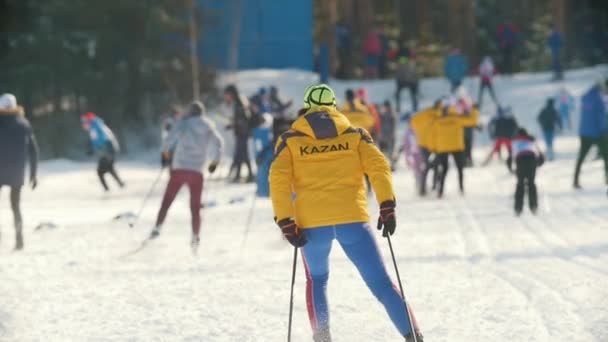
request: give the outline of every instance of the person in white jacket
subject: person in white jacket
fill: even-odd
[[[200,240],[199,235],[201,223],[200,211],[203,186],[203,178],[202,169],[207,160],[207,153],[211,152],[211,161],[208,167],[209,173],[213,173],[219,163],[223,147],[223,141],[213,122],[206,117],[204,105],[200,102],[196,101],[190,105],[187,113],[171,130],[168,136],[162,143],[162,160],[171,160],[171,175],[165,191],[160,210],[159,210],[155,226],[149,238],[153,239],[159,236],[162,226],[168,211],[178,192],[183,185],[187,185],[190,191],[190,206],[192,218],[192,237],[191,244],[194,251],[198,247]]]
[[[487,88],[494,103],[498,106],[498,102],[494,91],[493,84],[493,78],[496,72],[493,62],[491,57],[485,56],[482,62],[479,66],[478,71],[480,78],[480,85],[478,97],[478,105],[481,109],[484,93],[486,88]]]

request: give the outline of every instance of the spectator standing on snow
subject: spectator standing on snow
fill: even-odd
[[[388,37],[383,29],[378,30],[378,35],[381,45],[381,52],[379,58],[378,73],[380,78],[384,78],[387,77],[388,71],[388,57],[390,49]]]
[[[378,31],[375,29],[369,32],[364,42],[364,51],[366,58],[366,78],[377,78],[380,60],[380,57],[382,53],[382,43]]]
[[[386,160],[365,130],[356,128],[337,110],[334,92],[329,86],[322,84],[306,88],[304,106],[309,110],[294,122],[291,129],[280,137],[275,148],[275,156],[270,173],[271,195],[276,222],[287,240],[296,248],[301,248],[307,279],[307,304],[315,341],[324,342],[331,341],[330,322],[326,291],[329,274],[329,256],[333,240],[337,240],[359,271],[369,288],[384,307],[399,333],[409,342],[419,333],[415,320],[410,318],[404,306],[404,300],[392,283],[384,265],[370,228],[365,185],[363,181],[364,175],[368,176],[380,205],[380,215],[378,226],[385,237],[394,233],[396,227],[395,208],[395,196],[392,185],[390,168]]]
[[[547,150],[547,157],[549,161],[554,160],[554,154],[553,143],[557,130],[562,130],[562,124],[558,113],[555,107],[554,98],[548,98],[545,107],[541,111],[537,119],[541,127],[545,141],[546,146]]]
[[[510,75],[515,72],[516,58],[516,50],[520,40],[520,32],[518,27],[513,23],[508,21],[498,26],[496,32],[497,43],[502,57],[502,68],[500,68],[505,74]]]
[[[571,112],[575,109],[575,99],[570,93],[565,86],[562,86],[556,96],[556,106],[560,116],[561,123],[562,129],[567,130],[565,129],[572,130],[571,116]]]
[[[604,162],[604,168],[605,180],[608,185],[608,123],[606,105],[603,100],[602,85],[598,83],[591,88],[582,96],[581,103],[581,111],[579,128],[580,146],[575,168],[573,186],[577,189],[581,189],[579,177],[582,164],[587,154],[593,145],[598,146],[601,157]],[[608,87],[608,80],[605,86]]]
[[[409,91],[412,104],[411,109],[412,112],[416,112],[418,109],[419,76],[415,59],[402,56],[398,58],[398,62],[396,70],[396,95],[395,93],[397,113],[401,113],[401,92],[403,88],[407,88]]]
[[[336,26],[336,47],[338,55],[339,63],[336,77],[341,78],[346,78],[350,77],[351,68],[352,52],[352,40],[350,30],[340,21]]]
[[[108,173],[114,178],[121,188],[125,186],[124,182],[120,178],[115,168],[115,164],[116,154],[120,152],[120,147],[117,140],[110,128],[106,125],[102,119],[92,112],[87,112],[81,116],[81,122],[83,130],[88,133],[88,154],[98,157],[97,172],[101,184],[105,191],[110,191],[104,176]]]
[[[455,48],[450,53],[446,58],[444,64],[444,72],[446,77],[450,83],[451,88],[451,92],[453,92],[461,85],[463,80],[468,72],[468,65],[465,58],[461,53],[460,50]]]
[[[158,237],[160,233],[168,211],[181,187],[187,185],[190,192],[190,206],[192,222],[192,230],[191,247],[195,253],[200,241],[199,235],[201,223],[200,209],[203,186],[203,179],[202,168],[206,164],[208,151],[211,151],[211,162],[208,167],[209,173],[213,173],[219,163],[222,152],[223,141],[212,122],[206,117],[204,104],[195,100],[189,107],[185,117],[176,124],[163,144],[161,150],[163,159],[168,160],[171,148],[175,148],[170,167],[170,176],[150,239]]]
[[[510,159],[512,151],[511,140],[515,134],[518,126],[516,121],[511,112],[510,107],[499,107],[496,115],[490,122],[488,126],[488,130],[491,137],[494,141],[493,147],[490,153],[482,165],[488,165],[495,153],[500,154],[502,147],[506,148]]]
[[[529,208],[532,213],[536,214],[538,206],[538,199],[537,188],[535,183],[536,171],[537,167],[541,166],[544,160],[544,157],[535,142],[535,138],[529,134],[524,128],[518,128],[516,136],[513,139],[513,155],[516,167],[517,182],[516,184],[514,209],[517,216],[521,214],[523,207],[526,189],[528,193]],[[510,171],[512,169],[512,161],[510,157],[506,163]]]
[[[247,166],[248,172],[247,182],[252,182],[254,178],[249,155],[249,149],[248,142],[250,134],[250,120],[249,107],[247,101],[241,97],[235,85],[228,85],[224,90],[224,101],[227,105],[232,106],[233,117],[231,124],[226,126],[227,129],[233,129],[235,138],[235,148],[229,174],[235,173],[233,180],[235,182],[240,182],[241,174],[241,167],[243,163]]]
[[[551,67],[554,73],[553,80],[559,80],[563,79],[561,60],[561,50],[563,46],[563,40],[562,35],[557,29],[557,27],[554,27],[549,35],[547,39],[547,44],[550,50],[551,54]]]
[[[23,220],[21,210],[21,191],[24,181],[26,163],[29,159],[29,183],[33,190],[37,185],[37,174],[38,148],[34,133],[28,121],[25,117],[23,108],[17,104],[15,96],[11,94],[3,94],[0,98],[0,189],[4,186],[10,187],[10,203],[14,219],[15,237],[15,250],[20,250],[24,248],[23,229]]]
[[[493,101],[497,106],[498,103],[493,86],[493,78],[496,72],[493,61],[490,56],[484,56],[482,63],[478,66],[478,71],[480,78],[480,85],[478,97],[478,105],[480,109],[482,107],[483,97],[485,91],[487,88]]]

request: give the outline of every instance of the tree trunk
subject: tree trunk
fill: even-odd
[[[418,29],[418,33],[417,35],[418,39],[424,42],[428,42],[431,38],[433,33],[431,27],[429,17],[429,12],[428,7],[427,0],[415,0],[415,16],[414,20]]]
[[[336,38],[337,6],[337,0],[322,0],[320,3],[320,10],[318,19],[319,21],[319,27],[320,39],[319,43],[326,44],[329,49],[330,57],[330,74],[335,75],[338,63],[336,45]]]

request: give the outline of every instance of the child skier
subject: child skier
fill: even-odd
[[[517,122],[512,115],[510,107],[499,107],[495,116],[488,125],[488,130],[492,139],[494,139],[494,144],[492,149],[483,164],[484,166],[489,164],[493,157],[497,153],[500,155],[501,148],[504,146],[507,150],[509,159],[511,157],[512,151],[511,140],[517,129]]]
[[[478,71],[480,78],[480,86],[478,96],[478,105],[480,109],[483,101],[483,96],[486,88],[487,88],[494,103],[498,105],[497,99],[494,91],[493,84],[492,80],[495,74],[495,68],[491,56],[485,56],[482,62],[478,67]]]
[[[34,134],[29,122],[25,119],[23,108],[17,105],[17,101],[14,95],[10,94],[3,94],[0,98],[0,187],[7,186],[10,188],[10,201],[14,219],[15,237],[15,250],[20,250],[24,248],[24,243],[22,230],[23,226],[23,221],[20,207],[21,189],[24,183],[24,177],[26,162],[26,157],[29,157],[29,181],[33,190],[37,185],[37,174],[38,148]]]
[[[272,134],[273,120],[272,114],[265,113],[260,116],[262,121],[258,126],[253,129],[253,135],[255,151],[255,155],[257,168],[257,185],[256,196],[261,197],[270,197],[270,192],[268,179],[270,167],[274,154],[273,153],[273,138]]]
[[[87,112],[81,116],[81,122],[83,130],[89,134],[88,153],[98,157],[97,172],[100,182],[105,191],[110,191],[105,179],[105,174],[109,172],[122,189],[125,185],[116,172],[114,164],[116,155],[120,150],[119,145],[113,133],[107,125],[105,125],[104,121],[92,112]]]
[[[276,221],[286,239],[296,248],[301,247],[307,279],[307,304],[315,342],[326,342],[331,341],[326,289],[329,274],[328,259],[333,240],[337,240],[358,269],[370,289],[383,304],[389,316],[401,335],[411,342],[418,330],[412,331],[411,326],[417,327],[405,310],[403,300],[389,278],[368,223],[367,202],[364,175],[368,176],[380,205],[378,228],[383,230],[383,237],[394,233],[396,227],[395,212],[395,198],[392,186],[390,168],[385,158],[375,145],[366,130],[354,128],[345,116],[337,110],[334,92],[329,86],[322,84],[307,88],[304,106],[309,109],[296,120],[289,131],[281,135],[275,148],[275,156],[270,173],[271,195]]]
[[[162,144],[162,156],[166,161],[170,158],[169,154],[170,148],[176,146],[172,157],[170,178],[166,188],[155,226],[151,232],[150,239],[158,237],[168,211],[178,192],[183,185],[187,185],[190,191],[190,206],[192,218],[192,232],[191,247],[195,253],[200,242],[199,236],[201,221],[200,210],[203,185],[203,176],[201,169],[205,165],[208,148],[212,153],[212,161],[209,165],[208,170],[212,174],[219,163],[223,142],[213,123],[205,116],[205,108],[201,102],[195,101],[190,105],[185,117],[180,120],[171,131],[168,137]]]
[[[538,206],[538,199],[537,190],[535,182],[536,171],[537,167],[541,166],[544,160],[544,157],[537,145],[533,136],[529,135],[525,128],[519,128],[516,135],[513,140],[513,152],[516,168],[515,172],[517,176],[517,182],[515,194],[515,203],[514,207],[517,217],[522,213],[525,194],[525,190],[528,190],[529,207],[532,213],[536,214]],[[512,159],[508,158],[507,165],[510,171],[512,169]]]

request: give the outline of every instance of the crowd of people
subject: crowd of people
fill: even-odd
[[[365,88],[345,90],[345,103],[339,104],[333,90],[327,84],[314,84],[305,90],[303,104],[293,119],[287,111],[293,103],[281,101],[277,88],[261,89],[248,98],[241,96],[235,84],[224,88],[224,102],[231,109],[232,119],[223,128],[234,132],[235,148],[229,174],[234,182],[240,182],[241,164],[248,168],[247,182],[257,180],[256,196],[271,198],[276,223],[285,238],[296,250],[301,248],[307,279],[307,303],[315,341],[331,341],[326,289],[329,271],[328,257],[333,240],[337,240],[363,277],[370,290],[385,308],[396,329],[408,341],[424,341],[411,308],[392,284],[371,234],[367,202],[372,189],[379,206],[378,228],[387,239],[396,231],[395,200],[391,170],[395,163],[396,127],[398,119],[388,99],[380,104],[371,103]],[[456,166],[459,192],[465,194],[465,169],[472,166],[472,130],[481,128],[479,107],[459,84],[451,94],[440,97],[429,107],[404,115],[408,123],[398,155],[402,153],[415,178],[417,194],[427,196],[427,177],[431,173],[432,188],[438,198],[443,198],[450,157]],[[204,181],[203,168],[213,175],[222,159],[224,144],[220,131],[206,113],[204,104],[195,100],[183,111],[176,107],[162,123],[161,166],[171,171],[149,240],[158,239],[169,210],[181,186],[189,187],[192,231],[191,248],[195,253],[200,243],[201,203]],[[11,188],[10,199],[15,221],[16,250],[24,248],[20,205],[20,192],[23,185],[26,160],[30,165],[30,186],[36,188],[38,149],[33,131],[13,95],[4,93],[0,98],[0,184]],[[527,128],[518,123],[509,106],[500,106],[487,127],[494,144],[483,165],[487,165],[497,153],[507,150],[506,166],[516,177],[513,209],[517,216],[522,214],[526,196],[530,211],[535,215],[538,209],[537,168],[545,164],[545,154]],[[573,187],[578,189],[581,166],[591,147],[597,144],[608,184],[608,82],[596,84],[581,97],[580,148],[575,168]],[[115,159],[120,147],[112,131],[96,113],[88,112],[81,116],[81,123],[88,139],[88,153],[98,157],[97,172],[102,189],[110,191],[104,176],[109,173],[120,187],[126,186],[115,170]],[[574,98],[564,87],[540,109],[538,119],[547,147],[546,155],[549,161],[556,157],[552,142],[557,131],[570,128]],[[249,156],[249,140],[254,142],[256,179]]]

